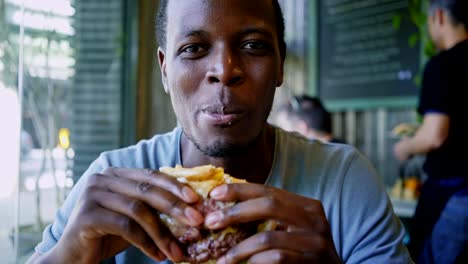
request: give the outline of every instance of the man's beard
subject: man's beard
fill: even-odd
[[[191,135],[187,133],[183,130],[183,132],[188,139],[194,144],[197,149],[205,155],[214,158],[222,158],[235,157],[241,155],[247,151],[255,145],[259,141],[261,133],[255,137],[250,141],[244,144],[237,144],[223,143],[219,141],[216,141],[212,144],[204,146],[195,140]]]

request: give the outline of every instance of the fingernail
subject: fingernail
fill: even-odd
[[[197,225],[201,224],[203,221],[203,217],[198,211],[191,207],[186,207],[184,211],[185,216],[193,223],[191,224]]]
[[[172,242],[170,245],[170,247],[171,255],[172,255],[174,259],[172,260],[181,260],[183,258],[183,254],[179,246],[176,242]]]
[[[184,187],[182,190],[182,192],[184,196],[188,202],[193,202],[197,200],[198,200],[198,195],[189,187]]]
[[[210,192],[210,196],[213,198],[218,199],[222,197],[226,194],[227,190],[227,186],[225,184],[214,189]]]
[[[219,212],[215,212],[211,213],[206,217],[205,222],[206,226],[211,227],[216,227],[216,225],[218,225],[222,217],[222,213],[218,211]]]

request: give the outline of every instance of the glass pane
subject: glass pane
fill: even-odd
[[[123,32],[123,1],[55,0],[0,0],[0,122],[7,125],[7,129],[0,129],[0,159],[3,168],[7,168],[0,177],[0,247],[1,263],[24,263],[33,252],[35,245],[41,240],[44,227],[53,221],[57,208],[61,205],[70,189],[94,159],[103,151],[120,147],[121,135]],[[15,229],[18,229],[18,248],[14,247]],[[23,91],[17,88],[22,81]],[[23,26],[25,35],[19,34]],[[23,57],[19,57],[23,46]],[[17,197],[14,190],[19,190]]]
[[[19,27],[7,23],[7,19],[11,21],[12,15],[11,9],[7,5],[4,0],[0,0],[0,122],[3,126],[0,130],[0,165],[3,171],[0,175],[0,253],[2,262],[8,263],[12,263],[15,257],[15,249],[13,245],[15,221],[16,183],[19,173],[20,145],[20,123],[21,117],[17,83],[18,71],[19,51],[14,39],[19,35]]]

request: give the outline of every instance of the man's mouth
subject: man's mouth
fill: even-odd
[[[208,123],[214,125],[214,126],[225,127],[233,126],[234,125],[243,118],[245,114],[244,110],[238,107],[232,107],[221,105],[214,105],[206,107],[202,110],[202,114],[203,118],[207,120]]]

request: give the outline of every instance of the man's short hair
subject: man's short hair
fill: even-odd
[[[430,5],[431,9],[437,8],[441,8],[447,10],[449,13],[452,19],[455,24],[459,24],[459,23],[463,24],[466,30],[468,30],[468,1],[466,0],[430,0]]]
[[[169,0],[160,0],[159,7],[156,17],[156,35],[159,46],[165,50],[167,41],[166,37],[167,23],[167,8]],[[281,56],[284,57],[286,52],[285,35],[285,26],[283,14],[280,6],[278,0],[272,0],[274,11],[274,15],[279,45]]]
[[[292,116],[301,120],[304,121],[309,128],[317,131],[322,133],[331,134],[332,132],[332,124],[331,115],[325,108],[322,103],[320,99],[316,97],[312,97],[305,95],[297,97],[294,97],[291,102],[292,108],[294,109],[294,113]]]

